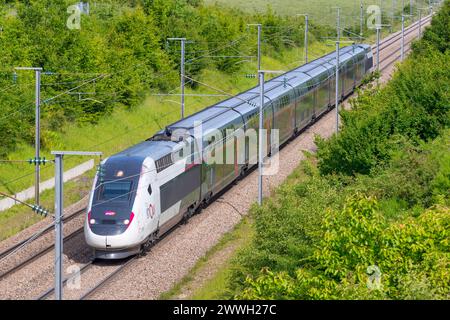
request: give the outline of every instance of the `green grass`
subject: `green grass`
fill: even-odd
[[[223,299],[229,295],[228,288],[228,281],[234,266],[231,262],[241,249],[246,247],[251,243],[254,234],[253,221],[251,217],[244,217],[232,230],[223,236],[219,243],[209,250],[206,255],[199,260],[188,274],[170,290],[162,294],[159,298],[164,300],[171,299],[180,294],[183,288],[194,286],[193,294],[185,299],[200,300]],[[231,246],[235,248],[230,258],[223,262],[214,273],[213,277],[209,279],[202,285],[195,288],[195,280],[195,276],[204,269],[209,267],[209,262],[214,255]]]

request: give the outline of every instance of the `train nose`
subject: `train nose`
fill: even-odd
[[[106,236],[112,236],[119,235],[125,232],[134,219],[134,213],[127,208],[115,208],[112,210],[109,208],[94,208],[88,215],[88,224],[92,232],[97,235]]]

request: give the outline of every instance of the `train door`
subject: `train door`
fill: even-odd
[[[329,103],[330,107],[331,107],[335,105],[335,96],[336,84],[336,80],[335,67],[331,68],[329,68]]]
[[[159,188],[157,187],[156,174],[155,170],[151,169],[155,167],[146,161],[142,166],[141,175],[139,186],[139,191],[136,200],[139,200],[139,208],[135,212],[135,217],[138,221],[140,232],[140,234],[145,235],[150,234],[156,230],[158,226],[158,222],[160,214],[157,211],[157,207],[160,202],[155,200],[159,198]]]
[[[257,163],[258,152],[257,147],[258,149],[258,128],[259,114],[255,112],[251,114],[246,117],[246,124],[245,129],[246,127],[245,144],[245,157],[247,164],[251,167]]]
[[[222,163],[223,171],[223,179],[222,186],[225,186],[234,179],[235,169],[235,142],[234,131],[235,129],[233,123],[223,130],[223,165]]]
[[[280,143],[282,143],[292,136],[294,124],[293,122],[294,116],[293,118],[294,108],[295,104],[291,97],[290,93],[287,93],[274,101],[274,127],[279,131],[279,135]]]
[[[318,84],[316,96],[316,106],[315,115],[318,116],[322,114],[327,108],[329,103],[329,97],[328,78],[327,73],[322,73],[322,74],[318,76]]]
[[[344,99],[343,98],[345,95],[346,86],[345,83],[346,82],[345,80],[347,76],[346,74],[347,70],[347,68],[346,64],[341,62],[341,64],[339,70],[339,97],[338,97],[340,101]]]
[[[145,190],[144,195],[145,193],[144,208],[144,219],[143,227],[145,231],[145,234],[150,234],[154,232],[157,228],[158,224],[157,223],[160,215],[156,212],[157,208],[157,202],[154,200],[159,198],[159,188],[155,188],[155,183],[148,183],[148,187]]]
[[[290,112],[291,116],[291,124],[292,134],[294,134],[296,127],[296,117],[297,99],[296,101],[297,92],[295,88],[292,88],[291,95],[290,94],[291,103],[292,105],[290,106],[291,110]]]
[[[204,145],[202,159],[202,165],[201,174],[202,178],[201,185],[201,199],[207,199],[213,193],[213,189],[216,178],[216,164],[210,160],[210,156],[213,142],[213,139],[207,138],[203,143]]]
[[[274,114],[272,102],[270,101],[270,102],[265,104],[263,111],[264,117],[264,124],[263,126],[266,131],[266,150],[265,155],[269,154],[269,153],[271,149],[271,132],[273,124],[273,116]]]

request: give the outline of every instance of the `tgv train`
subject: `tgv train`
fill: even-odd
[[[107,259],[121,259],[138,253],[150,245],[159,237],[184,219],[188,219],[199,207],[209,202],[211,198],[241,176],[256,163],[257,150],[248,139],[238,141],[232,133],[240,129],[259,129],[259,88],[255,87],[234,97],[218,103],[168,126],[149,139],[104,160],[100,166],[100,172],[96,175],[90,197],[84,229],[87,244],[94,249],[96,258]],[[280,146],[317,119],[335,104],[335,75],[336,53],[331,53],[268,81],[264,85],[264,127],[268,132],[277,128]],[[339,100],[349,95],[362,81],[366,74],[372,71],[373,61],[370,45],[359,44],[341,48],[339,59]],[[232,160],[221,163],[206,160],[223,153],[223,159]],[[271,140],[267,138],[265,154],[269,153]],[[195,132],[200,122],[202,129],[200,135]],[[216,139],[217,131],[222,132],[221,139]]]

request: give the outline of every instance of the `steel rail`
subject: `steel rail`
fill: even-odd
[[[78,276],[80,276],[85,272],[92,267],[94,260],[90,260],[89,262],[81,266],[79,274],[72,275],[68,277],[63,280],[63,285],[66,285],[68,281],[73,279]],[[56,288],[52,287],[48,289],[42,294],[38,297],[37,296],[36,300],[43,300],[47,298],[53,294]]]
[[[32,239],[32,236],[29,237],[19,242],[8,248],[0,253],[0,260],[21,246]],[[63,219],[64,222],[68,222],[79,216],[81,214],[87,209],[85,208],[84,208],[68,216]],[[35,240],[36,240],[49,233],[54,227],[55,226],[51,225],[46,228],[43,231]]]
[[[39,258],[48,253],[52,250],[54,249],[54,244],[53,244],[46,247],[30,257],[21,262],[17,265],[1,274],[0,276],[0,280],[2,280],[6,277],[20,270],[26,266],[30,264]],[[83,233],[83,227],[81,227],[65,237],[63,241],[66,242],[70,240],[80,234]]]

